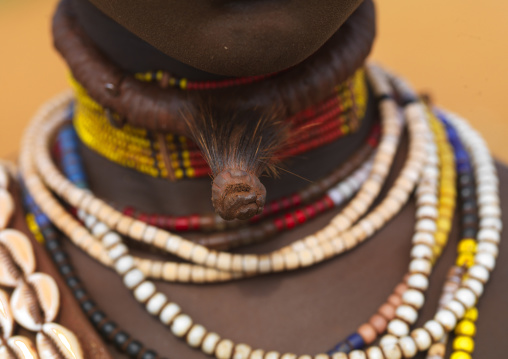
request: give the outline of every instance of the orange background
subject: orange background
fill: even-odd
[[[371,58],[395,70],[406,77],[421,91],[431,92],[435,102],[468,118],[486,138],[495,155],[508,163],[508,152],[503,141],[508,141],[508,101],[506,97],[508,85],[507,57],[508,53],[508,2],[497,0],[413,0],[409,1],[393,0],[377,1],[379,28],[378,38]],[[50,19],[57,0],[0,0],[0,158],[17,152],[22,131],[30,117],[42,102],[67,87],[65,66],[52,48],[49,32]]]

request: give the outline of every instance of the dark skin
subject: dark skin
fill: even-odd
[[[410,202],[398,216],[364,244],[350,253],[308,269],[223,284],[205,286],[158,283],[158,287],[196,320],[207,327],[237,342],[246,342],[255,347],[300,353],[318,353],[328,350],[340,340],[345,338],[370,317],[387,297],[406,272],[414,218],[414,201]],[[93,190],[99,196],[118,203],[134,205],[141,210],[183,214],[211,210],[209,178],[173,183],[151,178],[115,165],[85,148],[83,154]],[[189,348],[153,318],[128,294],[115,273],[90,259],[69,243],[71,257],[86,286],[98,304],[125,330],[167,358],[207,358],[200,352]],[[198,79],[208,79],[218,77],[194,68],[182,58],[169,58],[144,43],[139,48],[133,45],[139,40],[94,9],[90,10],[88,0],[74,0],[78,10],[78,18],[99,47],[106,49],[111,58],[122,67],[136,71],[145,69],[155,63],[164,64],[177,75]],[[503,358],[508,346],[503,341],[508,317],[504,308],[507,299],[508,263],[505,259],[507,246],[501,246],[501,258],[481,302],[475,353],[478,358]],[[375,115],[375,104],[371,103],[363,127],[358,134],[295,159],[288,165],[291,170],[311,180],[319,178],[345,160],[362,141]],[[168,49],[174,39],[163,35],[149,19],[165,18],[171,11],[159,11],[170,8],[171,1],[150,1],[150,8],[136,9],[135,1],[126,2],[113,11],[111,5],[118,1],[93,0],[97,5],[139,36],[146,37],[135,30],[135,25],[144,26],[147,35],[161,40]],[[458,227],[456,223],[448,246],[433,275],[427,301],[418,324],[427,319],[434,313],[444,277],[453,260]],[[337,211],[333,211],[294,231],[285,233],[272,241],[240,250],[244,253],[266,253],[322,228]],[[305,182],[291,175],[285,175],[278,179],[265,180],[269,197],[277,197],[304,186]],[[502,169],[500,178],[504,220],[508,222],[508,196],[503,185],[508,181],[508,170]],[[391,181],[404,162],[406,150],[404,145],[397,157]],[[356,6],[359,2],[345,2],[339,17],[347,18],[349,6]],[[244,66],[254,70],[261,57],[252,57]],[[247,41],[243,51],[257,51]],[[316,4],[309,1],[300,5],[309,9]],[[114,358],[127,358],[111,349]],[[146,39],[153,45],[165,52],[159,43]],[[177,19],[182,28],[189,22]],[[301,51],[302,59],[312,54]],[[322,42],[328,37],[323,33]]]
[[[261,0],[193,0],[189,1],[169,0],[157,0],[148,2],[133,0],[89,0],[114,20],[133,33],[170,57],[201,70],[227,76],[243,76],[265,74],[279,71],[295,65],[311,55],[330,38],[358,6],[362,0],[280,0],[275,1]]]

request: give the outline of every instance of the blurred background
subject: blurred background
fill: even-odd
[[[492,0],[414,0],[410,1],[392,0],[378,0],[378,37],[371,59],[391,68],[408,78],[420,92],[429,92],[437,104],[459,113],[469,119],[484,136],[497,157],[508,164],[508,71],[507,66],[508,44],[508,1]],[[67,88],[65,66],[52,47],[49,28],[52,12],[58,0],[0,0],[0,157],[14,157],[18,150],[22,132],[34,111],[48,98]]]

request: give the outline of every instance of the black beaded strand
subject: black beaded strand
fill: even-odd
[[[78,275],[74,269],[67,253],[61,243],[61,238],[62,234],[55,229],[47,217],[39,208],[23,186],[23,198],[27,213],[31,213],[34,217],[36,223],[41,234],[44,239],[45,246],[56,266],[64,278],[67,285],[80,305],[81,309],[101,336],[108,342],[112,342],[116,349],[133,359],[162,359],[154,350],[148,349],[139,341],[123,330],[101,310],[89,295]]]

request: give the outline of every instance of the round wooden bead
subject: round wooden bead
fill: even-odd
[[[115,269],[118,273],[122,275],[124,274],[131,269],[132,269],[135,263],[133,257],[129,255],[126,255],[122,257],[115,263]]]
[[[252,351],[250,355],[250,359],[263,359],[264,357],[264,350],[258,349],[253,351]]]
[[[431,247],[434,246],[435,242],[434,235],[430,233],[426,232],[417,232],[413,235],[412,242],[414,244],[423,244]]]
[[[234,349],[232,359],[248,359],[252,349],[249,345],[243,344],[237,344]]]
[[[429,246],[421,244],[414,246],[411,251],[411,258],[431,259],[433,258],[433,254],[432,250]]]
[[[93,227],[96,222],[97,222],[97,218],[95,216],[91,215],[86,215],[84,222],[86,227],[89,228]]]
[[[374,314],[369,320],[369,324],[376,330],[377,334],[382,334],[386,329],[388,323],[386,319],[382,315],[378,314]]]
[[[382,350],[378,347],[376,346],[372,346],[374,347],[371,347],[366,350],[367,358],[370,359],[384,359],[384,356]]]
[[[435,320],[441,324],[446,331],[450,331],[455,327],[457,319],[456,318],[454,314],[450,310],[442,309],[437,312],[435,316]]]
[[[397,307],[402,304],[402,299],[400,295],[396,294],[392,294],[388,297],[387,302],[396,307]]]
[[[186,340],[189,346],[196,348],[200,346],[207,332],[205,328],[202,325],[194,324],[189,331],[187,335]]]
[[[191,327],[193,323],[192,319],[187,315],[185,314],[179,314],[174,320],[171,326],[171,330],[174,335],[178,337],[182,337],[186,335]]]
[[[500,235],[499,230],[497,230],[489,228],[482,228],[478,233],[477,237],[479,241],[484,241],[491,242],[495,244],[499,244],[500,240]]]
[[[437,211],[436,207],[430,205],[426,205],[419,208],[416,213],[416,217],[419,218],[424,218],[437,219],[438,215],[438,211]]]
[[[494,229],[498,231],[501,231],[503,226],[501,219],[493,217],[485,217],[487,218],[482,218],[480,221],[480,226],[482,229]]]
[[[431,321],[427,321],[424,325],[424,328],[429,332],[433,339],[436,342],[442,339],[445,333],[443,327],[438,321],[434,320],[429,320]]]
[[[482,265],[490,271],[494,269],[496,262],[496,260],[494,256],[488,253],[484,252],[476,254],[476,255],[474,259],[476,264]]]
[[[286,353],[281,356],[281,359],[297,359],[297,355],[292,353]]]
[[[215,355],[217,359],[230,359],[232,355],[234,346],[234,343],[230,340],[226,339],[222,339],[217,345],[215,351]]]
[[[149,281],[145,281],[137,287],[134,291],[134,295],[136,299],[137,300],[142,303],[146,302],[155,292],[156,290],[155,284]]]
[[[409,277],[407,282],[408,286],[421,291],[425,291],[428,287],[428,280],[426,276],[416,273],[418,274],[413,274]]]
[[[101,222],[97,222],[92,228],[91,233],[93,236],[99,239],[110,231],[110,228],[105,224]]]
[[[405,336],[409,334],[409,327],[406,322],[403,321],[399,319],[396,319],[392,320],[388,323],[387,332],[395,336],[400,337]]]
[[[404,303],[408,304],[416,308],[416,309],[420,309],[423,306],[425,299],[424,295],[419,291],[414,289],[409,289],[402,295],[402,299]]]
[[[490,254],[496,258],[498,257],[499,251],[498,246],[493,243],[484,241],[480,242],[479,242],[477,246],[477,251],[478,253],[485,252]]]
[[[473,291],[468,288],[460,288],[455,294],[455,298],[463,304],[468,309],[474,306],[477,300],[476,296]]]
[[[375,341],[377,337],[377,333],[375,328],[371,324],[367,323],[360,326],[357,331],[358,333],[362,338],[367,345],[370,344]]]
[[[386,335],[382,336],[379,342],[380,347],[392,344],[397,343],[398,339],[396,336],[389,334],[384,334]]]
[[[422,219],[418,220],[415,227],[416,227],[416,231],[428,232],[433,233],[435,232],[437,228],[436,226],[436,222],[430,219]]]
[[[159,316],[160,321],[165,325],[169,325],[181,311],[181,308],[175,303],[169,303],[164,306]]]
[[[108,254],[111,260],[115,261],[128,253],[128,249],[123,243],[119,243],[115,245],[114,245],[109,249]]]
[[[156,293],[146,304],[146,308],[149,313],[153,315],[158,315],[163,307],[167,302],[167,298],[164,294],[160,293]]]
[[[432,265],[430,261],[425,259],[414,259],[410,262],[409,269],[411,273],[421,273],[427,276],[430,275],[432,269]]]
[[[399,339],[399,345],[401,350],[404,357],[405,358],[411,358],[417,354],[418,350],[415,342],[412,337],[408,336],[406,336]]]
[[[365,353],[363,351],[359,350],[355,350],[349,353],[349,359],[367,359],[367,357]]]
[[[430,205],[437,205],[437,196],[434,194],[424,194],[418,198],[417,201],[417,205],[425,205],[423,204]]]
[[[463,317],[466,309],[462,303],[456,300],[452,300],[448,302],[446,306],[446,309],[450,310],[456,317],[458,319]]]
[[[424,351],[430,348],[430,347],[432,343],[432,339],[428,331],[424,329],[420,328],[416,329],[411,332],[411,336],[414,340],[417,347],[419,351]]]
[[[392,305],[388,303],[384,303],[378,310],[379,315],[380,314],[387,319],[390,320],[395,317],[395,307]]]
[[[430,348],[427,355],[432,358],[432,357],[437,358],[443,358],[445,357],[446,347],[444,344],[445,343],[437,342],[439,343],[434,343]]]
[[[478,280],[485,284],[489,279],[490,275],[489,271],[484,267],[480,265],[473,265],[473,266],[469,268],[468,273],[469,276]]]
[[[480,206],[480,212],[479,210],[480,217],[498,217],[498,219],[501,215],[501,211],[498,205],[483,205],[485,206]]]
[[[465,281],[464,280],[463,286],[468,288],[472,290],[475,293],[476,297],[480,297],[483,293],[483,289],[484,289],[482,282],[479,281],[479,280],[471,278],[470,278]]]
[[[381,348],[386,359],[401,359],[402,357],[402,353],[400,348],[398,344],[396,343],[390,343],[392,344],[382,345],[381,344]]]
[[[280,353],[275,351],[271,351],[267,353],[266,352],[264,359],[279,359],[280,357]]]
[[[414,324],[418,318],[418,314],[416,310],[412,307],[408,305],[400,305],[396,310],[396,316],[400,319],[409,324]]]
[[[408,289],[408,285],[405,283],[400,283],[395,287],[394,291],[396,294],[401,295]],[[404,280],[408,279],[405,276]]]
[[[135,268],[126,273],[126,274],[123,279],[124,283],[127,288],[132,289],[139,285],[140,284],[145,280],[145,276],[143,274],[139,269]]]
[[[212,333],[207,333],[205,337],[201,346],[202,351],[206,354],[211,355],[214,353],[218,342],[220,341],[220,337],[217,333],[211,332]]]

